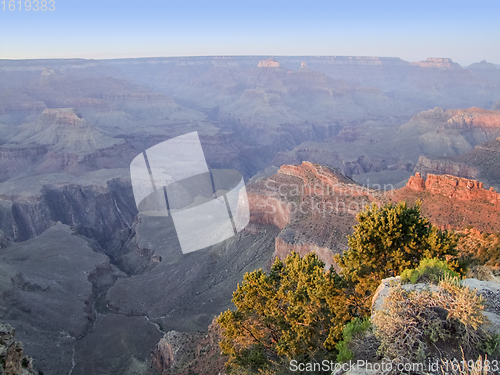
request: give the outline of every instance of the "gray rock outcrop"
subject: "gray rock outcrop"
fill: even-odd
[[[0,324],[0,374],[5,375],[34,375],[36,374],[32,366],[32,359],[24,355],[23,343],[15,340],[15,329],[9,325]]]

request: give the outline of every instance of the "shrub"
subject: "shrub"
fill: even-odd
[[[332,267],[328,273],[324,269],[325,264],[313,253],[307,255],[302,258],[294,252],[283,261],[276,260],[269,273],[259,270],[245,274],[243,282],[232,295],[236,310],[226,310],[216,319],[221,328],[223,337],[220,344],[223,353],[229,357],[226,364],[228,372],[245,371],[249,373],[259,373],[264,370],[276,373],[283,370],[292,358],[304,362],[336,358],[335,344],[341,338],[342,328],[351,317],[344,303],[345,295],[342,291],[341,280]]]
[[[412,362],[421,362],[426,358],[430,344],[449,337],[445,324],[445,316],[443,319],[443,312],[436,308],[436,302],[430,290],[412,291],[406,291],[401,286],[391,287],[383,303],[383,309],[378,311],[374,314],[373,321],[376,328],[375,332],[380,341],[379,354],[401,363]]]
[[[463,347],[468,355],[490,354],[495,351],[498,345],[496,339],[483,330],[482,326],[486,319],[482,312],[484,308],[484,299],[473,290],[463,286],[458,278],[445,274],[444,278],[432,289],[406,290],[400,285],[391,287],[384,301],[383,308],[375,313],[373,319],[376,334],[380,341],[379,354],[397,362],[411,362],[422,361],[435,351],[438,341],[443,348],[455,343],[455,347]]]
[[[368,360],[375,354],[378,346],[378,342],[372,332],[372,324],[369,318],[359,319],[361,318],[354,318],[353,320],[345,325],[342,332],[343,336],[343,340],[337,343],[336,348],[339,352],[336,359],[337,362],[346,362],[350,360],[355,360],[359,359]]]
[[[411,282],[412,284],[419,283],[432,283],[436,284],[447,275],[451,277],[457,277],[460,275],[458,273],[451,270],[448,264],[444,261],[437,258],[423,258],[417,268],[413,269],[407,269],[402,272],[401,277],[401,282]]]
[[[468,287],[462,286],[458,279],[446,276],[439,284],[440,288],[436,295],[439,305],[448,311],[447,319],[451,322],[456,332],[466,349],[470,351],[477,351],[480,347],[480,343],[487,338],[480,326],[484,323],[486,319],[482,313],[484,309],[484,298]]]

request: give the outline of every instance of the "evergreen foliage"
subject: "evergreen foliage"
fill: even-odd
[[[379,208],[375,203],[357,215],[358,224],[354,227],[354,234],[348,237],[349,249],[341,255],[337,254],[334,258],[342,270],[341,274],[350,286],[351,303],[356,307],[356,316],[364,316],[370,312],[372,296],[382,279],[398,275],[408,268],[416,268],[423,258],[437,258],[441,260],[447,260],[452,269],[461,271],[455,258],[457,254],[456,245],[457,238],[453,233],[441,230],[431,224],[428,219],[421,216],[419,201],[414,207],[408,207],[406,202],[401,202],[396,205],[389,204]]]
[[[305,361],[335,358],[335,344],[340,337],[343,324],[350,318],[343,304],[342,280],[333,268],[328,272],[324,271],[325,264],[314,254],[309,254],[302,258],[297,253],[293,253],[283,262],[277,259],[268,274],[260,270],[246,274],[242,283],[233,295],[233,301],[237,309],[233,311],[229,310],[222,313],[217,320],[223,330],[223,339],[220,344],[222,351],[229,356],[228,370],[240,368],[256,371],[264,368],[277,370],[285,366],[290,359],[301,359]]]
[[[450,269],[461,271],[454,259],[457,253],[455,234],[433,227],[427,219],[420,216],[420,204],[409,208],[403,201],[395,206],[389,205],[379,208],[374,204],[356,216],[359,224],[354,227],[354,234],[348,237],[349,249],[342,255],[336,255],[335,260],[342,270],[338,275],[332,266],[328,272],[324,270],[324,264],[313,252],[301,258],[295,251],[283,261],[277,259],[269,273],[259,270],[245,274],[243,282],[232,295],[236,309],[222,312],[216,320],[222,329],[223,338],[220,344],[223,353],[228,356],[227,366],[230,373],[246,374],[257,373],[287,373],[287,367],[291,359],[303,362],[337,359],[338,349],[343,350],[343,346],[339,342],[355,332],[361,319],[347,326],[352,319],[368,317],[370,310],[372,296],[382,279],[400,274],[404,269],[417,267],[423,258],[433,258],[448,262]]]
[[[459,273],[452,271],[447,263],[437,258],[430,259],[426,258],[422,259],[419,265],[416,269],[407,269],[402,272],[401,277],[401,282],[409,282],[413,284],[418,283],[432,283],[436,284],[442,279],[447,276],[450,277],[458,277]]]
[[[336,357],[337,362],[346,362],[354,359],[355,353],[350,349],[350,345],[354,338],[361,335],[369,329],[370,329],[372,325],[370,319],[368,318],[361,319],[356,317],[350,322],[345,325],[343,329],[343,339],[335,345],[338,352],[337,359]]]

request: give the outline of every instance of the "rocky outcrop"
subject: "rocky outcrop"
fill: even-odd
[[[405,154],[405,160],[417,160],[422,155],[443,160],[449,160],[463,164],[470,165],[466,158],[459,160],[459,156],[471,151],[476,146],[491,141],[500,136],[500,112],[473,107],[472,108],[447,110],[436,107],[436,108],[416,114],[411,118],[409,122],[401,126],[396,139],[402,140],[400,145],[397,140],[394,147],[401,147],[401,152]],[[468,168],[464,165],[459,166],[466,173]],[[447,168],[454,169],[458,166],[451,165]]]
[[[201,332],[187,333],[172,331],[167,332],[159,342],[152,354],[152,366],[162,375],[168,375],[172,374],[181,375],[186,375],[194,373],[216,374],[225,375],[225,370],[224,365],[225,359],[220,354],[220,350],[219,343],[221,339],[220,329],[214,319],[206,333]]]
[[[478,169],[465,163],[446,159],[433,159],[423,156],[421,156],[415,166],[414,171],[420,173],[421,176],[425,178],[428,174],[445,175],[443,174],[472,179],[478,179]]]
[[[428,218],[432,224],[444,229],[453,229],[462,230],[466,227],[470,226],[489,233],[498,232],[500,228],[500,201],[499,194],[493,189],[484,189],[482,183],[476,180],[466,179],[448,175],[435,175],[429,174],[425,180],[418,172],[408,180],[407,185],[399,189],[392,190],[384,195],[393,204],[404,201],[411,205],[416,204],[417,201],[421,201],[421,214]]]
[[[456,131],[469,131],[475,128],[480,128],[487,132],[500,127],[500,112],[495,110],[491,110],[475,107],[464,109],[451,109],[447,110],[437,107],[430,110],[424,111],[414,115],[408,124],[403,125],[402,129],[410,128],[412,125],[417,131],[438,129],[438,134],[453,129]]]
[[[425,181],[421,176],[421,175],[418,171],[417,173],[416,171],[415,176],[410,177],[409,181],[407,182],[406,186],[414,190],[419,191],[424,191],[425,189]]]
[[[32,363],[32,359],[24,355],[23,344],[20,342],[14,340],[15,333],[15,329],[9,325],[0,324],[0,373],[4,375],[36,375],[36,373],[33,369]]]
[[[290,222],[290,210],[286,203],[274,196],[270,196],[263,192],[259,192],[252,190],[253,191],[247,194],[250,211],[250,221],[253,223],[257,223],[263,225],[274,225],[280,229],[282,229]]]
[[[41,178],[35,177],[23,180],[23,188],[19,188],[7,183],[0,187],[0,227],[8,237],[16,241],[23,241],[41,234],[55,222],[60,221],[75,228],[80,233],[101,241],[110,239],[120,230],[128,227],[133,223],[136,212],[133,195],[129,180],[123,177],[126,173],[119,170],[105,171],[87,173],[82,179],[76,178],[65,179],[52,176]]]
[[[461,69],[461,66],[459,64],[455,63],[449,58],[428,58],[424,61],[417,62],[411,63],[413,64],[423,68],[436,68],[454,70]]]
[[[91,153],[97,150],[110,147],[117,144],[123,143],[123,140],[112,138],[103,134],[94,126],[86,122],[84,118],[71,109],[57,108],[59,109],[46,109],[35,122],[22,125],[23,131],[8,142],[13,144],[28,145],[34,144],[50,146],[51,150],[64,153],[81,154]]]
[[[278,68],[280,67],[280,63],[271,58],[268,59],[259,61],[258,66],[258,68]]]
[[[370,189],[357,185],[351,180],[340,173],[327,167],[307,162],[297,165],[283,165],[275,175],[247,186],[249,201],[251,206],[250,217],[251,222],[257,224],[275,224],[281,231],[275,242],[275,250],[273,257],[284,258],[294,250],[302,255],[315,251],[327,267],[334,264],[333,255],[346,249],[347,245],[346,236],[352,232],[352,227],[355,223],[355,215],[371,202],[379,202],[378,193]]]
[[[461,127],[468,128],[476,127],[485,128],[500,128],[500,111],[489,110],[473,107],[467,109],[463,109],[449,110],[451,117],[447,122],[445,127],[448,126],[452,128],[457,128]]]
[[[418,172],[410,178],[406,186],[413,190],[421,192],[426,191],[434,194],[438,194],[458,200],[481,200],[496,204],[500,202],[500,194],[495,191],[491,188],[488,190],[483,188],[483,183],[478,181],[449,175],[438,175],[428,174],[425,181]]]

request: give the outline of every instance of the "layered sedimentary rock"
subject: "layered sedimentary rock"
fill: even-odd
[[[466,109],[457,109],[448,111],[452,117],[447,121],[447,125],[454,128],[461,127],[466,127],[470,128],[474,127],[487,128],[500,128],[500,115],[499,111],[482,109],[482,108],[473,107]]]
[[[477,179],[479,172],[477,168],[462,162],[458,162],[451,159],[433,159],[423,156],[421,156],[415,166],[414,170],[419,173],[423,177],[427,176],[427,174],[450,175],[471,179]]]
[[[0,227],[8,237],[16,241],[25,241],[42,233],[57,221],[75,227],[81,233],[97,239],[102,240],[112,237],[116,232],[130,226],[133,222],[137,212],[127,171],[121,170],[101,170],[85,174],[81,178],[65,175],[47,175],[4,182],[0,187]]]
[[[455,63],[449,58],[427,58],[425,61],[415,62],[412,64],[425,68],[430,68],[451,69],[461,69],[461,66],[459,64]]]
[[[449,175],[438,175],[428,174],[425,181],[421,176],[418,172],[410,178],[406,186],[418,192],[428,191],[433,194],[438,194],[458,200],[481,200],[496,204],[500,203],[500,194],[492,188],[488,190],[483,188],[483,183],[478,181]]]
[[[23,131],[18,135],[9,141],[13,144],[28,145],[33,144],[50,146],[51,150],[54,151],[77,154],[90,153],[100,149],[107,148],[123,142],[123,140],[118,139],[114,139],[105,135],[89,123],[72,109],[59,108],[57,109],[46,109],[34,123],[23,125]]]
[[[438,175],[428,174],[425,180],[418,172],[410,178],[405,187],[393,191],[385,197],[391,202],[396,203],[403,200],[413,205],[417,200],[422,200],[422,215],[428,217],[433,224],[443,228],[452,229],[462,229],[468,226],[472,226],[486,232],[497,232],[500,228],[500,195],[493,188],[485,189],[480,181],[448,175]]]
[[[283,165],[277,174],[248,186],[248,195],[251,208],[251,223],[266,224],[272,223],[282,230],[275,242],[275,251],[273,255],[283,259],[293,250],[303,255],[315,251],[328,267],[334,265],[333,255],[346,249],[347,242],[346,235],[351,233],[355,215],[371,202],[380,202],[379,193],[358,185],[340,173],[333,171],[327,167],[307,162],[297,165]]]
[[[414,168],[414,172],[420,172],[423,178],[428,174],[447,174],[470,179],[477,179],[483,181],[485,185],[492,186],[499,190],[500,186],[500,137],[496,139],[477,145],[472,149],[464,154],[451,157],[445,157],[433,158],[421,156]]]

